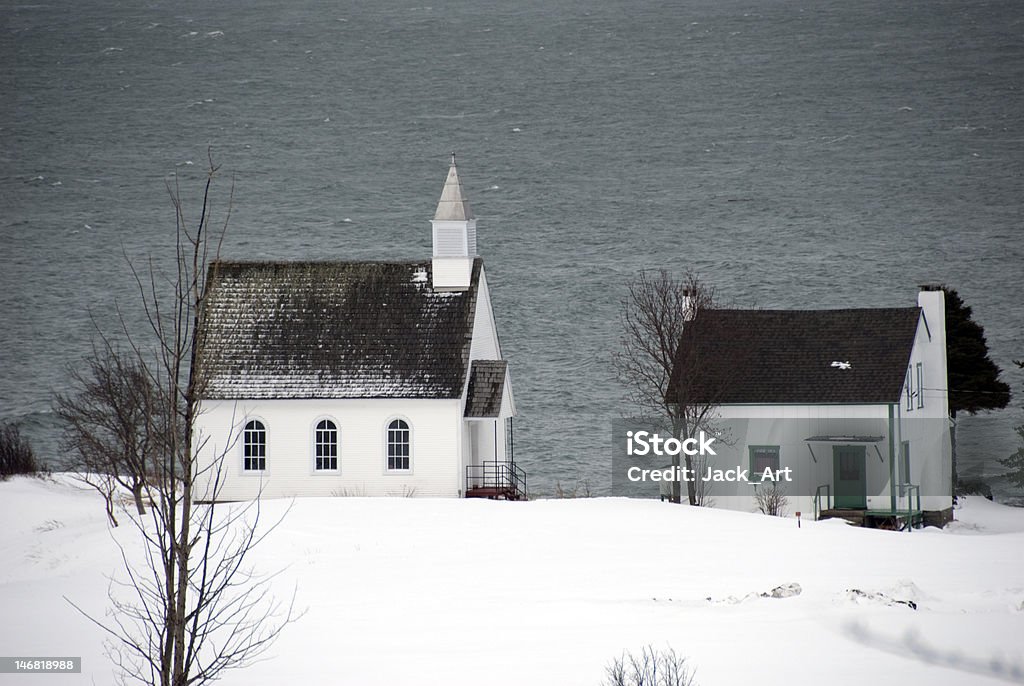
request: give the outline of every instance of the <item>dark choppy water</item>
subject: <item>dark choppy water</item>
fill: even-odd
[[[886,0],[632,2],[553,0],[353,3],[202,1],[127,3],[114,0],[0,6],[0,417],[22,418],[47,453],[49,397],[64,384],[63,367],[88,351],[92,317],[111,328],[115,300],[134,324],[142,318],[121,255],[167,254],[174,228],[164,184],[177,172],[188,196],[196,197],[207,145],[237,183],[226,254],[240,258],[404,258],[430,255],[429,219],[443,180],[448,150],[457,150],[479,225],[505,351],[513,363],[518,405],[517,454],[541,490],[606,467],[608,421],[624,410],[608,361],[617,339],[616,309],[629,277],[642,267],[693,267],[737,305],[806,307],[910,305],[920,282],[944,281],[957,287],[985,326],[994,356],[1023,398],[1024,376],[1008,369],[1012,358],[1022,356],[1022,201],[1024,158],[1024,9],[1017,0],[913,2]],[[969,472],[1010,451],[1020,409],[965,422],[960,445]]]

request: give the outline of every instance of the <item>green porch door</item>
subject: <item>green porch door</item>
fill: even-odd
[[[839,509],[866,509],[867,505],[866,492],[866,448],[862,446],[833,446],[835,507]]]

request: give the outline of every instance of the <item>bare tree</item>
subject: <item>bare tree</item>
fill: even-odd
[[[149,475],[154,472],[158,453],[157,400],[150,373],[136,355],[118,352],[106,339],[83,362],[83,366],[71,366],[68,371],[73,390],[70,394],[56,394],[54,402],[54,412],[65,424],[61,446],[65,453],[64,468],[77,473],[80,480],[96,489],[104,497],[108,518],[113,526],[117,526],[114,503],[119,489],[126,489],[132,494],[137,513],[145,515],[144,493]]]
[[[681,350],[680,346],[687,323],[695,319],[702,311],[715,308],[715,290],[689,271],[680,279],[664,270],[642,272],[629,284],[627,297],[621,303],[620,318],[623,330],[620,350],[612,357],[618,378],[629,390],[630,401],[644,411],[664,421],[672,436],[681,440],[695,436],[699,430],[707,428],[715,413],[716,404],[694,393],[693,382],[699,367],[696,353],[692,350]],[[705,498],[698,497],[696,481],[691,477],[687,482],[688,504],[697,505]],[[679,503],[681,499],[681,485],[677,480],[672,487],[672,502]],[[692,456],[685,455],[685,468],[692,476],[695,465]],[[672,466],[679,467],[679,455],[673,455]]]
[[[223,453],[209,465],[200,466],[197,456],[205,440],[195,432],[206,381],[199,356],[202,332],[199,321],[206,297],[207,271],[214,270],[230,212],[230,200],[221,227],[212,228],[211,190],[217,170],[211,159],[197,221],[189,224],[177,181],[169,190],[176,221],[176,255],[173,269],[165,275],[151,261],[146,272],[132,268],[153,337],[150,348],[142,344],[126,324],[122,326],[135,356],[148,372],[155,397],[155,452],[160,456],[151,478],[153,501],[146,515],[130,519],[143,537],[144,562],[139,564],[123,549],[125,578],[112,584],[110,595],[114,608],[109,624],[94,620],[109,633],[108,652],[124,677],[155,686],[190,686],[210,683],[220,678],[225,670],[245,666],[261,655],[296,616],[293,604],[280,604],[270,593],[270,577],[255,575],[247,561],[250,552],[274,527],[259,526],[259,498],[244,506],[216,506],[222,483]],[[199,493],[197,484],[207,481],[213,485]]]
[[[701,507],[713,507],[715,503],[713,496],[713,481],[699,478],[695,481],[694,488],[694,505]],[[699,454],[692,456],[692,461],[694,473],[698,475],[706,474],[711,465],[710,457]]]

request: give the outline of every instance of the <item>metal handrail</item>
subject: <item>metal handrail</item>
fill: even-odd
[[[525,471],[512,462],[487,461],[480,464],[466,466],[466,491],[482,488],[490,488],[508,491],[517,498],[526,498],[528,493],[526,475]]]
[[[528,494],[526,472],[513,462],[510,462],[509,465],[516,488],[517,494],[524,498],[528,498]]]
[[[831,509],[832,503],[831,488],[830,484],[824,484],[817,487],[814,498],[814,520],[818,522],[821,512],[825,509]],[[821,507],[821,490],[825,488],[826,508]]]
[[[902,484],[907,498],[908,522],[908,531],[913,530],[913,522],[915,515],[921,515],[923,525],[923,513],[921,501],[920,485],[906,484]],[[912,496],[916,493],[917,499],[917,504],[916,509],[913,505],[914,501]]]

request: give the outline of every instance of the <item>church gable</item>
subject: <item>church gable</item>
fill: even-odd
[[[482,262],[475,258],[467,290],[440,292],[431,287],[432,262],[217,262],[210,270],[198,364],[206,377],[206,399],[320,398],[459,398],[465,385]]]

